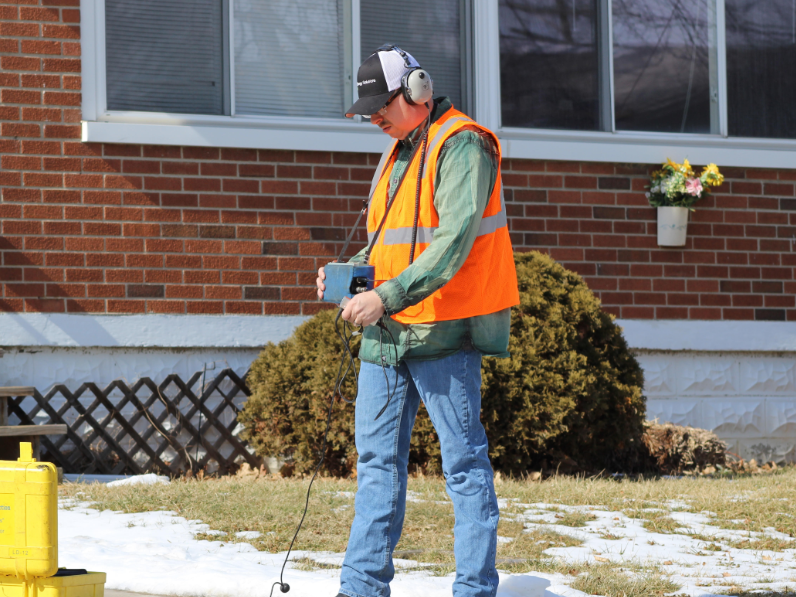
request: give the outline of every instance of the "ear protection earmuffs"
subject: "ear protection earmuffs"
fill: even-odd
[[[382,51],[395,51],[400,54],[404,60],[406,68],[410,70],[402,76],[401,83],[401,93],[410,105],[422,105],[431,100],[433,96],[433,81],[428,72],[418,66],[414,66],[410,63],[408,55],[398,46],[391,44],[385,44],[377,49],[377,52]]]

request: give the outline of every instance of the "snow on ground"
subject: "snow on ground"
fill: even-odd
[[[189,521],[170,512],[127,514],[93,510],[86,504],[68,504],[70,508],[59,510],[59,565],[108,572],[107,588],[163,595],[217,597],[263,597],[269,595],[273,582],[277,580],[285,553],[272,554],[260,552],[247,543],[232,543],[200,521]],[[725,530],[713,524],[714,513],[685,511],[689,505],[680,502],[670,516],[683,526],[672,534],[653,533],[643,528],[643,521],[597,507],[550,504],[520,504],[513,500],[500,500],[503,519],[522,521],[528,529],[546,528],[583,540],[582,546],[551,548],[545,552],[571,562],[656,564],[671,575],[672,580],[684,586],[676,593],[696,597],[709,597],[732,586],[773,591],[796,587],[796,549],[779,552],[731,548],[722,541],[753,539],[762,535],[784,539],[790,538],[770,528],[764,533]],[[498,597],[581,597],[586,594],[570,588],[571,576],[537,573],[511,575],[502,573]],[[396,560],[397,575],[391,586],[394,597],[450,597],[453,576],[433,576],[412,560]],[[325,569],[309,572],[289,568],[283,577],[291,586],[291,597],[333,597],[339,588],[339,569]],[[580,528],[559,525],[556,518],[569,511],[581,511],[597,517]],[[307,557],[321,564],[341,565],[343,554],[295,552],[295,558]],[[195,540],[197,533],[219,536],[215,541]],[[673,504],[662,504],[661,510],[669,510]]]
[[[81,505],[59,510],[59,567],[84,568],[108,573],[106,588],[162,595],[216,597],[268,597],[273,582],[277,580],[285,553],[270,554],[258,551],[247,543],[228,543],[221,541],[194,540],[194,535],[210,531],[207,525],[180,517],[171,512],[155,512],[131,514],[95,510]],[[450,597],[453,577],[435,577],[421,570],[399,573],[391,585],[393,597]],[[339,590],[339,570],[298,571],[288,568],[283,579],[291,585],[290,597],[333,597]],[[549,582],[532,575],[502,575],[498,597],[542,597]],[[292,558],[310,557],[320,563],[341,564],[343,554],[322,554],[297,551]],[[396,568],[415,567],[415,562],[397,561]],[[277,587],[273,595],[282,595]]]

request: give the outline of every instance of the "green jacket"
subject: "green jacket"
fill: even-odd
[[[359,356],[362,361],[395,365],[402,360],[429,360],[445,357],[463,348],[474,348],[487,356],[508,357],[510,308],[490,314],[463,319],[422,324],[404,325],[387,316],[397,313],[421,301],[450,281],[464,263],[474,243],[483,213],[495,184],[498,168],[498,155],[491,138],[471,130],[464,130],[446,140],[440,151],[435,182],[434,205],[439,215],[439,225],[429,246],[399,276],[380,285],[375,290],[385,306],[386,314],[382,319],[390,334],[375,326],[365,328]],[[408,165],[410,154],[423,129],[423,124],[398,145],[398,152],[389,183],[391,199],[399,179]],[[432,113],[432,123],[452,107],[449,98],[437,98]],[[366,248],[350,260],[363,261]],[[416,181],[407,179],[403,185],[414,185]],[[374,196],[373,201],[386,200]]]

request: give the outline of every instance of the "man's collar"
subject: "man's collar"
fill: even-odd
[[[444,95],[433,100],[431,115],[431,123],[435,122],[444,114],[453,107],[451,100]],[[426,119],[401,142],[402,144],[410,149],[419,141],[426,125]]]

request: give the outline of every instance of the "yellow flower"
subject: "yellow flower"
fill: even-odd
[[[693,170],[688,160],[686,159],[685,159],[682,165],[681,170],[682,173],[691,176],[695,175],[694,174]]]
[[[679,170],[680,166],[680,165],[675,162],[674,162],[669,158],[667,156],[667,161],[668,165],[675,169],[675,170]]]
[[[716,164],[711,163],[706,166],[703,170],[703,176],[705,176],[707,182],[712,186],[719,186],[724,180],[724,176],[720,173],[718,168]]]

